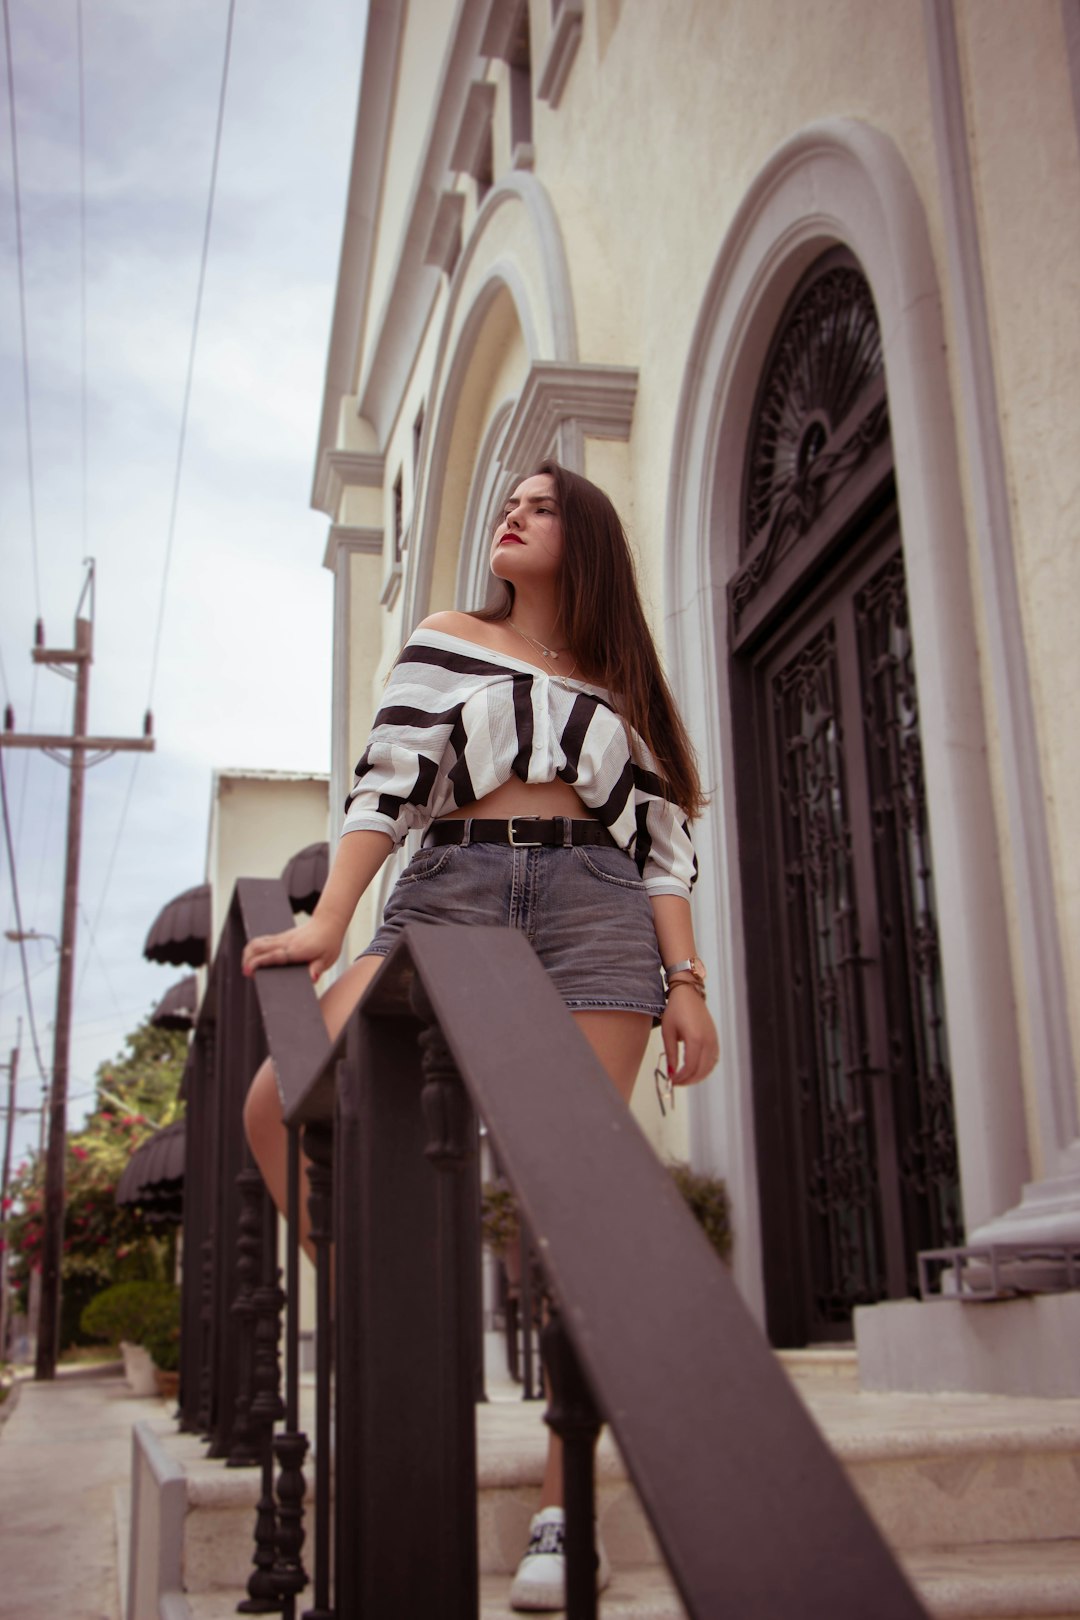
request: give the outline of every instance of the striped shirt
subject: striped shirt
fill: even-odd
[[[409,831],[481,799],[514,776],[525,783],[567,782],[623,849],[633,855],[649,893],[688,896],[697,872],[687,816],[671,799],[645,744],[619,718],[608,692],[590,683],[548,675],[530,664],[443,632],[419,629],[410,637],[392,670],[347,803],[343,833],[366,828],[388,834],[397,846]]]

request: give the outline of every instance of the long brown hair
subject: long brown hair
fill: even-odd
[[[613,693],[621,715],[646,744],[673,799],[692,818],[705,804],[693,749],[667,683],[640,603],[633,557],[621,522],[609,497],[593,483],[552,460],[545,460],[534,472],[552,477],[564,536],[563,560],[559,576],[559,623],[571,653],[580,667]],[[509,581],[496,580],[496,601],[473,615],[486,622],[499,622],[511,617],[515,589]]]

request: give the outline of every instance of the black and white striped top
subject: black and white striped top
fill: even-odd
[[[635,736],[632,759],[628,730],[614,709],[609,692],[588,683],[549,675],[530,664],[442,632],[420,629],[411,636],[392,670],[347,803],[343,833],[365,828],[385,832],[399,845],[409,831],[484,797],[514,776],[529,784],[565,780],[636,861],[649,893],[688,896],[697,870],[686,814],[670,800],[645,745]]]

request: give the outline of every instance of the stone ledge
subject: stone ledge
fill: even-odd
[[[861,1386],[864,1390],[931,1393],[973,1393],[1058,1399],[1080,1397],[1080,1361],[1075,1348],[1080,1339],[1080,1291],[981,1303],[944,1299],[925,1302],[904,1299],[855,1310],[855,1330]]]

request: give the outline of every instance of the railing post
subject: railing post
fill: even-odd
[[[461,1582],[465,1591],[478,1592],[476,1499],[475,1398],[480,1346],[479,1254],[478,1250],[479,1200],[477,1165],[477,1123],[462,1079],[418,983],[413,983],[413,1009],[430,1021],[419,1037],[423,1078],[422,1104],[428,1135],[424,1151],[439,1173],[437,1195],[437,1321],[442,1429],[439,1454],[443,1473],[443,1493],[448,1509],[440,1520],[436,1554],[446,1585]]]
[[[227,1467],[256,1466],[260,1460],[256,1433],[251,1419],[254,1367],[254,1293],[260,1269],[262,1214],[265,1197],[261,1173],[249,1162],[237,1177],[240,1199],[236,1266],[238,1289],[230,1310],[237,1321],[237,1385]]]
[[[335,1620],[330,1598],[331,1539],[331,1394],[333,1337],[331,1271],[333,1256],[333,1164],[334,1132],[328,1124],[308,1123],[304,1130],[303,1146],[308,1161],[310,1238],[316,1252],[316,1414],[315,1437],[315,1539],[313,1582],[313,1606],[304,1612],[304,1620]]]
[[[566,1620],[596,1620],[598,1612],[595,1530],[595,1448],[601,1425],[600,1415],[556,1308],[552,1305],[542,1332],[543,1359],[552,1395],[545,1419],[563,1443],[563,1478],[566,1531]]]
[[[251,1297],[254,1344],[252,1381],[254,1392],[250,1407],[250,1422],[256,1434],[261,1471],[261,1492],[256,1512],[254,1567],[247,1583],[248,1598],[237,1605],[240,1613],[269,1613],[282,1608],[275,1572],[278,1534],[273,1467],[273,1431],[284,1410],[280,1394],[280,1368],[278,1349],[284,1295],[278,1284],[276,1228],[277,1216],[270,1199],[263,1199],[262,1276]]]
[[[300,1152],[298,1127],[289,1127],[287,1153],[286,1300],[286,1376],[284,1430],[274,1438],[274,1453],[279,1469],[277,1484],[278,1522],[277,1553],[274,1572],[277,1591],[282,1603],[283,1620],[294,1620],[296,1598],[308,1582],[303,1562],[305,1477],[302,1469],[308,1447],[306,1435],[299,1430],[300,1251],[299,1238],[300,1210]]]
[[[476,1620],[479,1596],[476,1519],[475,1397],[479,1328],[479,1178],[471,1111],[451,1100],[461,1083],[436,1053],[432,1072],[421,1073],[417,1020],[399,998],[391,1008],[369,1014],[362,1005],[349,1024],[347,1058],[338,1070],[336,1131],[337,1433],[343,1437],[335,1456],[336,1606],[340,1618],[424,1616],[424,1620]],[[471,1250],[464,1260],[460,1246],[448,1272],[440,1274],[440,1258],[455,1245],[454,1231]],[[464,1344],[448,1335],[455,1309],[461,1312],[468,1339]],[[421,1098],[425,1083],[431,1084],[431,1125]],[[453,1294],[463,1276],[468,1280],[466,1302]],[[433,1169],[429,1147],[446,1168]]]

